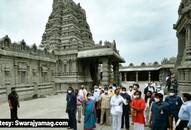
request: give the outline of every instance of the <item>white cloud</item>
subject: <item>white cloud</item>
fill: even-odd
[[[177,50],[177,41],[176,37],[175,32],[172,28],[172,24],[176,23],[177,17],[177,12],[180,1],[181,0],[122,0],[118,1],[104,0],[73,0],[76,2],[80,2],[82,7],[86,10],[87,18],[89,24],[93,34],[94,40],[96,43],[100,40],[116,40],[118,49],[120,50],[121,56],[123,56],[128,63],[132,62],[137,63],[145,62],[160,61],[163,57],[167,57],[176,56]],[[43,32],[44,32],[45,26],[52,9],[52,0],[8,0],[0,0],[0,38],[8,33],[13,41],[18,41],[24,39],[29,44],[40,43]]]

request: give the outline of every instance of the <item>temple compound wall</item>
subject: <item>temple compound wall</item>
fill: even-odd
[[[44,50],[38,50],[35,44],[31,47],[27,46],[24,40],[21,41],[17,43],[12,43],[10,37],[6,36],[2,38],[0,40],[0,97],[1,101],[7,100],[7,96],[10,92],[12,87],[16,87],[16,89],[20,97],[20,99],[29,98],[30,98],[36,95],[41,95],[50,94],[54,93],[54,84],[53,73],[55,72],[56,66],[56,61],[53,54],[49,53]]]
[[[178,12],[178,14],[179,16],[176,24],[174,24],[174,28],[177,32],[176,33],[178,41],[178,50],[177,61],[176,65],[179,84],[181,92],[191,92],[191,0],[182,0],[179,7]]]

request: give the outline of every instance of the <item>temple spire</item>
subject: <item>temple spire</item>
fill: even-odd
[[[53,9],[54,11],[57,7],[58,9],[58,6],[62,6],[63,4],[63,0],[53,0]]]

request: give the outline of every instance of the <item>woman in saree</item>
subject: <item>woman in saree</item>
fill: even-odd
[[[96,116],[95,111],[95,99],[94,101],[91,97],[91,95],[89,92],[87,95],[87,98],[84,105],[84,130],[93,130],[96,126],[96,118],[95,114]]]

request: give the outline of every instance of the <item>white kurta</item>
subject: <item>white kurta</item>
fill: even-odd
[[[122,107],[123,103],[126,104],[127,104],[126,100],[124,100],[122,96],[118,95],[113,95],[115,96],[112,96],[110,103],[111,104],[111,108],[112,122],[112,129],[115,130],[120,130],[121,128],[121,118],[123,110]]]

